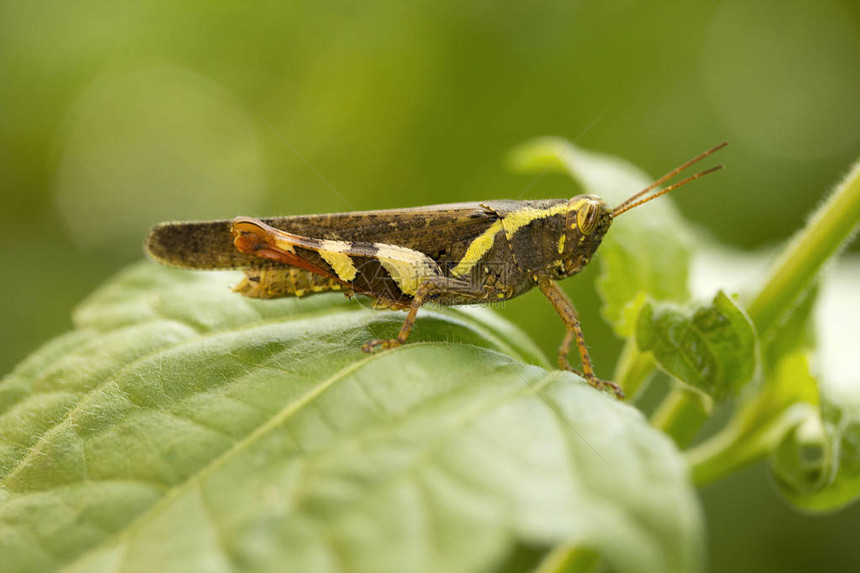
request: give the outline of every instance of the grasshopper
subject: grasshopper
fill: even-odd
[[[558,352],[559,367],[577,373],[595,388],[610,389],[620,398],[624,396],[619,385],[599,379],[595,374],[575,307],[556,281],[579,273],[594,255],[615,217],[724,166],[713,167],[659,190],[661,184],[725,146],[725,142],[684,163],[614,208],[595,195],[578,195],[568,199],[518,201],[510,200],[448,204],[412,208],[260,219],[243,217],[227,220],[157,224],[149,233],[145,246],[149,258],[166,265],[198,269],[244,269],[245,277],[232,290],[252,298],[299,297],[327,291],[343,291],[348,297],[358,293],[372,298],[375,308],[407,310],[406,317],[396,338],[371,340],[362,346],[364,353],[400,346],[407,341],[420,307],[429,302],[445,305],[478,304],[512,299],[536,287],[547,297],[563,321],[567,331]],[[567,357],[575,339],[583,371],[573,368]]]

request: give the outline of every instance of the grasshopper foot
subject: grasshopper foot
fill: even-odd
[[[625,394],[619,385],[613,382],[603,380],[598,378],[592,373],[584,373],[571,366],[566,358],[560,357],[559,362],[563,369],[572,372],[584,379],[593,387],[599,390],[611,390],[617,399],[624,400]]]
[[[607,389],[613,392],[615,396],[618,400],[625,400],[625,394],[619,385],[613,382],[592,377],[591,379],[586,378],[589,384],[600,390],[605,390]]]
[[[396,338],[394,339],[375,339],[362,345],[361,350],[365,353],[372,353],[377,348],[384,350],[395,348],[401,345],[403,343]]]

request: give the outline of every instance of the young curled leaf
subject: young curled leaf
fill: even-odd
[[[783,480],[779,482],[781,492],[788,501],[806,511],[819,513],[824,512],[831,512],[856,502],[860,494],[860,417],[858,403],[836,405],[824,404],[822,408],[821,421],[825,441],[813,444],[816,449],[806,448],[804,451],[813,453],[813,460],[804,456],[805,465],[818,473],[806,473],[807,482],[801,482],[801,486],[810,481],[813,487],[798,487],[796,482],[787,483]],[[816,461],[815,452],[822,451],[821,462],[817,466],[810,463]],[[826,479],[817,478],[819,473]]]
[[[799,505],[811,495],[819,492],[826,487],[832,478],[833,458],[827,433],[817,412],[810,408],[807,418],[787,431],[771,452],[769,458],[771,471],[778,488],[789,501],[796,499]]]
[[[661,368],[681,381],[715,398],[736,394],[751,378],[756,368],[756,333],[748,317],[730,298],[720,290],[710,305],[697,308],[690,314],[670,305],[649,303],[644,306],[637,322],[636,335],[637,343],[641,351],[650,351]]]

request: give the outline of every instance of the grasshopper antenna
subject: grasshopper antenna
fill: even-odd
[[[613,218],[633,208],[648,202],[654,199],[708,174],[724,168],[722,164],[706,170],[689,177],[679,182],[669,186],[650,196],[639,199],[679,173],[728,145],[726,141],[712,148],[691,159],[685,163],[669,172],[641,191],[637,193],[613,209],[612,214]]]

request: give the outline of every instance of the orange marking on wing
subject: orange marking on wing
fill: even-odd
[[[255,219],[240,217],[234,220],[231,227],[234,238],[234,245],[241,252],[292,266],[320,275],[330,278],[344,285],[352,287],[351,283],[342,280],[335,275],[296,254],[280,248],[275,245],[274,232],[277,230]]]

